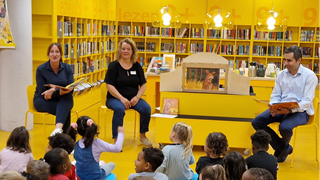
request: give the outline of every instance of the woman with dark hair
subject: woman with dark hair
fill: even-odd
[[[68,90],[62,90],[58,88],[43,86],[46,84],[52,84],[62,86],[64,87],[74,82],[73,73],[71,66],[67,64],[62,62],[62,50],[59,44],[53,42],[48,48],[47,53],[48,58],[49,56],[49,61],[46,62],[38,67],[36,73],[36,81],[37,85],[34,97],[34,106],[37,111],[42,112],[47,112],[56,116],[56,121],[55,130],[51,134],[51,136],[57,133],[65,133],[70,125],[70,119],[71,111],[73,104],[72,89]]]
[[[152,146],[151,142],[148,139],[145,134],[149,129],[149,125],[151,112],[151,108],[147,102],[141,98],[146,89],[146,81],[143,70],[141,66],[137,61],[137,50],[135,42],[128,38],[126,38],[120,41],[116,57],[117,60],[110,63],[104,82],[107,84],[108,93],[107,94],[106,106],[114,111],[112,122],[112,136],[116,141],[118,134],[117,129],[119,126],[123,126],[123,120],[125,113],[125,109],[134,109],[140,113],[140,139],[141,143],[147,146]]]

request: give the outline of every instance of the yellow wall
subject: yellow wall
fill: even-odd
[[[70,16],[86,18],[100,19],[107,20],[116,20],[116,0],[57,0],[57,14],[59,15]]]
[[[223,0],[172,0],[168,1],[150,0],[119,0],[117,5],[118,13],[118,21],[151,22],[151,15],[164,6],[168,4],[180,14],[184,23],[197,23],[202,24],[206,13],[214,9],[219,7],[230,12],[234,16],[236,25],[250,25],[254,24],[259,16],[272,8],[272,3],[275,11],[283,13],[283,15],[287,17],[288,22],[288,26],[308,26],[315,27],[319,26],[319,0]]]

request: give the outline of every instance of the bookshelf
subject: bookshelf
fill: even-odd
[[[116,49],[116,39],[118,35],[117,30],[117,24],[115,20],[109,20],[102,15],[95,17],[95,13],[86,13],[80,14],[74,11],[63,11],[58,8],[58,3],[54,1],[50,1],[46,6],[41,6],[36,4],[42,2],[39,0],[34,0],[33,3],[32,21],[33,33],[33,70],[34,84],[36,84],[35,76],[36,68],[48,60],[46,53],[48,45],[54,42],[56,42],[62,46],[63,53],[62,61],[71,65],[73,69],[74,77],[75,80],[84,77],[88,77],[87,83],[96,84],[99,80],[104,79],[107,69],[109,63],[114,60]],[[76,9],[76,7],[67,7],[72,9]]]
[[[234,69],[241,65],[241,61],[246,61],[248,63],[252,61],[256,61],[265,65],[272,62],[282,70],[283,68],[283,53],[285,48],[294,45],[300,46],[304,53],[303,57],[302,64],[315,72],[319,77],[318,63],[319,65],[319,28],[313,27],[289,26],[286,32],[262,32],[256,31],[254,25],[235,25],[234,30],[214,30],[210,29],[204,30],[202,24],[183,23],[180,28],[173,29],[167,28],[153,28],[150,22],[146,22],[118,21],[119,27],[126,26],[128,33],[124,36],[118,32],[118,41],[126,37],[131,37],[134,41],[144,45],[139,52],[139,62],[143,62],[142,64],[145,71],[152,56],[161,56],[165,53],[174,53],[178,62],[184,58],[195,53],[202,52],[216,52],[228,60],[233,61]],[[145,30],[143,35],[138,35],[134,33],[137,26],[141,29]],[[152,43],[151,52],[148,43]]]

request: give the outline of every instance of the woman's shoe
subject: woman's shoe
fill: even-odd
[[[143,145],[152,147],[152,143],[148,140],[148,138],[141,139],[140,137],[140,141]]]

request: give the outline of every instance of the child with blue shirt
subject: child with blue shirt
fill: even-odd
[[[104,179],[112,172],[115,167],[115,163],[109,163],[104,165],[100,167],[99,162],[100,155],[104,152],[119,152],[121,151],[124,138],[124,127],[118,127],[118,132],[119,132],[117,140],[115,144],[110,144],[98,138],[94,138],[98,135],[98,127],[89,116],[82,116],[78,118],[77,123],[72,123],[67,133],[76,141],[76,136],[78,132],[82,137],[76,144],[74,152],[74,156],[76,163],[77,174],[81,180]]]

